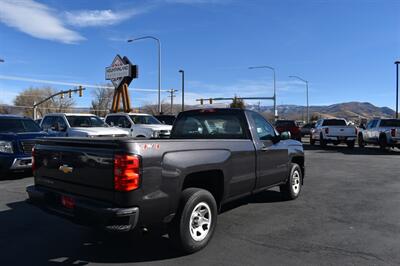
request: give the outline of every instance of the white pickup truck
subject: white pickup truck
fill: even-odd
[[[44,116],[40,124],[41,128],[46,132],[52,137],[117,137],[128,136],[127,132],[118,128],[109,126],[105,123],[98,117],[92,114],[83,114],[61,113],[52,113]]]
[[[345,119],[335,118],[333,119],[322,119],[318,120],[316,124],[314,129],[312,129],[310,136],[310,144],[314,145],[316,141],[319,141],[321,147],[325,147],[328,143],[332,143],[335,145],[342,143],[346,143],[349,148],[353,148],[357,137],[357,128],[351,125],[349,125]]]
[[[169,138],[171,132],[172,126],[163,124],[153,116],[148,114],[136,113],[113,113],[107,115],[105,119],[106,123],[112,126],[116,126],[126,131],[131,137],[140,138]]]
[[[385,150],[387,148],[392,148],[396,147],[400,148],[400,119],[373,119],[364,127],[362,126],[360,131],[358,134],[358,141],[359,147],[363,147],[368,144],[379,145],[381,149]]]

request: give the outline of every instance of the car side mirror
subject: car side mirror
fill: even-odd
[[[360,128],[365,130],[366,129],[365,125],[361,124],[363,125],[360,125]]]
[[[286,132],[282,132],[280,135],[280,140],[287,140],[291,138],[291,133],[288,131],[284,131]]]

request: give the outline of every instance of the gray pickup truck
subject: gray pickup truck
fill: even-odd
[[[303,147],[300,142],[288,139],[289,133],[279,134],[262,116],[253,111],[234,109],[204,109],[183,112],[179,114],[172,130],[170,139],[97,138],[53,138],[38,141],[33,151],[34,185],[27,187],[30,202],[49,212],[66,218],[78,223],[113,231],[147,230],[161,227],[166,228],[172,241],[186,253],[192,253],[206,246],[213,234],[221,206],[228,202],[278,185],[285,199],[294,199],[298,197],[302,187],[304,175],[304,156]]]

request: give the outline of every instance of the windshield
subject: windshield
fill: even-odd
[[[323,125],[321,126],[347,126],[347,124],[345,120],[341,119],[327,119],[323,121]]]
[[[294,127],[296,126],[295,121],[289,120],[278,120],[275,125],[278,127]]]
[[[400,127],[400,120],[398,119],[388,119],[384,120],[381,120],[380,127]]]
[[[95,116],[66,116],[67,119],[71,127],[108,127],[108,125],[103,122],[99,117]]]
[[[130,117],[134,123],[135,124],[162,124],[161,122],[154,117],[149,115],[130,115]]]
[[[11,132],[11,133],[32,132],[40,132],[41,128],[32,120],[28,119],[17,119],[19,118],[11,119],[10,118],[2,119],[0,117],[0,132],[2,133],[6,133]]]

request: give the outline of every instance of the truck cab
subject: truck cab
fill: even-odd
[[[132,137],[141,138],[168,138],[170,135],[172,127],[171,125],[166,125],[162,123],[156,118],[152,115],[140,113],[115,113],[106,115],[105,121],[108,125],[112,126],[116,126],[122,129],[126,132]]]
[[[92,114],[83,114],[61,113],[54,113],[45,115],[42,120],[40,125],[42,129],[46,132],[52,137],[116,137],[127,136],[128,134],[124,131],[118,128],[109,126],[103,121],[98,117]]]

